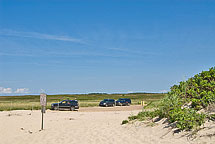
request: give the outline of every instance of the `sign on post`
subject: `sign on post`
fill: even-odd
[[[46,106],[47,103],[46,100],[47,95],[45,93],[41,93],[40,96],[40,102],[41,106]]]
[[[41,112],[42,114],[42,123],[41,130],[43,130],[43,115],[45,112],[45,110],[47,102],[46,99],[47,101],[47,95],[45,93],[41,93],[40,96]]]

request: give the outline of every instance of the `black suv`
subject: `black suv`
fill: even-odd
[[[72,111],[76,110],[74,109],[79,109],[79,105],[77,100],[64,100],[59,103],[52,103],[51,106],[51,110],[57,110],[64,109],[68,109]]]
[[[121,98],[117,100],[116,103],[117,106],[121,106],[125,105],[129,106],[131,103],[131,99],[127,98]]]
[[[113,99],[104,99],[104,100],[100,102],[99,106],[107,106],[105,107],[110,106],[115,106],[115,100]]]

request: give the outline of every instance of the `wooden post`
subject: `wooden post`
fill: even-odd
[[[44,120],[43,119],[44,115],[47,102],[46,99],[47,99],[47,95],[45,93],[41,93],[40,96],[41,112],[42,114],[42,119],[41,130],[45,129],[44,128]]]
[[[44,108],[44,106],[42,106],[42,111],[41,109],[42,115],[42,121],[41,130],[43,130],[43,123],[44,125],[43,120]]]

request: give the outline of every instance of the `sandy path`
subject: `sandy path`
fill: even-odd
[[[131,111],[138,110],[142,110],[143,106],[139,105],[133,105],[129,106],[123,106],[107,107],[80,107],[79,112],[98,112],[113,111]]]
[[[163,128],[163,125],[159,125],[154,127],[146,127],[137,123],[135,124],[121,125],[122,120],[127,119],[128,116],[138,113],[141,109],[141,107],[132,106],[130,107],[122,107],[127,110],[123,112],[121,108],[110,108],[106,109],[102,108],[83,108],[78,111],[50,111],[49,109],[45,115],[45,124],[44,126],[45,130],[39,131],[41,127],[41,115],[40,111],[22,111],[0,112],[0,143],[3,144],[61,144],[69,143],[72,144],[78,143],[83,144],[95,144],[99,143],[110,144],[118,143],[129,144],[157,144],[161,143],[163,144],[170,143],[179,144],[183,143],[184,144],[189,143],[185,137],[179,138],[182,135],[178,135],[173,136],[171,132],[164,136],[163,135],[168,132],[168,128]]]

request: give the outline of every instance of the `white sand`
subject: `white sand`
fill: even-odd
[[[133,124],[121,125],[122,120],[126,120],[129,115],[136,114],[141,111],[141,107],[137,107],[129,106],[131,107],[111,108],[83,108],[79,111],[52,111],[48,110],[44,117],[44,130],[40,132],[41,126],[41,115],[40,111],[14,111],[0,112],[0,144],[63,144],[67,143],[72,144],[97,144],[101,143],[106,144],[113,144],[117,143],[130,144],[157,144],[161,143],[164,144],[171,143],[169,144],[203,143],[215,143],[214,138],[202,138],[197,141],[189,141],[186,137],[182,137],[181,138],[182,134],[175,134],[174,137],[172,133],[168,128],[164,128],[164,125],[159,122],[158,126],[150,127],[146,127],[145,125],[138,123]],[[122,111],[124,109],[127,111]]]

